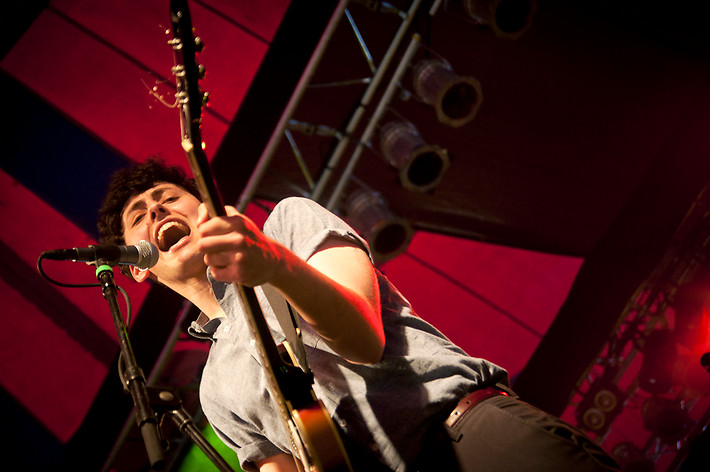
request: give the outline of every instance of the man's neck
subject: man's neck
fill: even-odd
[[[212,289],[212,286],[205,273],[203,277],[192,279],[184,283],[174,285],[172,284],[167,284],[171,289],[185,298],[192,303],[206,315],[211,319],[225,315]]]

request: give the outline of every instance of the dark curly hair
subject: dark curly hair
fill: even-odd
[[[125,244],[123,235],[122,212],[127,202],[134,196],[148,190],[160,182],[172,183],[181,187],[195,196],[201,199],[193,179],[187,177],[186,173],[180,167],[167,167],[160,158],[152,157],[141,163],[133,164],[114,173],[108,186],[106,195],[99,210],[97,224],[100,243],[119,245]],[[121,272],[130,277],[130,273],[127,266],[121,266]]]

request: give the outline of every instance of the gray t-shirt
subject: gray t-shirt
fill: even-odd
[[[371,451],[372,455],[393,470],[406,471],[425,445],[424,436],[428,428],[444,420],[462,396],[484,384],[508,383],[506,371],[490,362],[469,356],[437,330],[414,313],[409,303],[383,275],[378,273],[386,343],[382,361],[373,365],[354,365],[337,356],[303,321],[301,326],[309,364],[315,379],[313,389],[345,436],[361,450]],[[254,470],[252,461],[289,451],[290,443],[277,410],[270,398],[266,381],[241,310],[241,302],[232,285],[209,280],[227,316],[206,324],[203,332],[210,333],[213,340],[199,390],[204,413],[221,439],[236,451],[245,470]],[[283,200],[276,206],[264,225],[264,232],[290,249],[306,261],[328,237],[335,236],[354,242],[368,251],[367,245],[347,224],[311,200],[294,197]],[[276,342],[284,342],[278,323],[261,290],[258,286],[256,292]],[[202,329],[193,322],[193,329]]]

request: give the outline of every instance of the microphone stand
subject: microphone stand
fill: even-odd
[[[186,434],[202,451],[218,469],[223,472],[234,472],[234,470],[213,447],[206,439],[195,425],[192,418],[184,408],[180,399],[176,393],[169,389],[153,387],[149,387],[148,390],[151,401],[151,405],[161,414],[168,414],[180,431]]]
[[[150,463],[153,469],[160,470],[166,465],[160,436],[157,425],[157,420],[150,404],[144,375],[137,363],[128,336],[125,324],[121,315],[117,299],[117,292],[113,276],[113,268],[103,260],[97,260],[96,276],[101,285],[103,296],[108,303],[118,337],[121,355],[125,367],[124,374],[123,387],[132,397],[135,406],[136,416],[136,422],[143,438]]]
[[[181,431],[187,434],[190,438],[222,472],[234,471],[205,438],[195,426],[190,416],[182,406],[182,402],[176,394],[166,389],[148,388],[142,369],[138,366],[129,340],[127,330],[121,314],[117,299],[117,291],[113,276],[113,267],[104,260],[97,260],[96,276],[101,285],[103,297],[107,300],[118,337],[124,369],[124,375],[122,379],[124,390],[131,395],[135,406],[136,422],[144,441],[148,457],[152,470],[162,470],[166,464],[161,437],[158,427],[158,418],[153,409],[163,414],[168,413]]]

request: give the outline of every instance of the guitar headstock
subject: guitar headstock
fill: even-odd
[[[201,90],[198,82],[205,77],[205,70],[202,65],[198,65],[196,59],[197,53],[201,52],[204,46],[200,38],[194,36],[191,17],[186,0],[170,0],[170,6],[173,37],[168,43],[174,50],[175,62],[172,72],[176,78],[177,88],[176,96],[181,112],[181,120],[183,127],[183,139],[189,139],[195,147],[202,147],[200,132],[203,108],[207,103],[209,95]]]
[[[169,42],[173,49],[175,58],[173,73],[176,77],[177,89],[176,96],[181,113],[181,143],[189,162],[197,187],[200,192],[203,202],[207,205],[210,216],[225,216],[224,206],[211,174],[201,137],[202,111],[209,95],[200,90],[199,82],[204,76],[204,68],[196,63],[196,54],[203,49],[202,41],[198,38],[194,37],[191,18],[186,0],[171,0],[170,5],[173,37]]]

